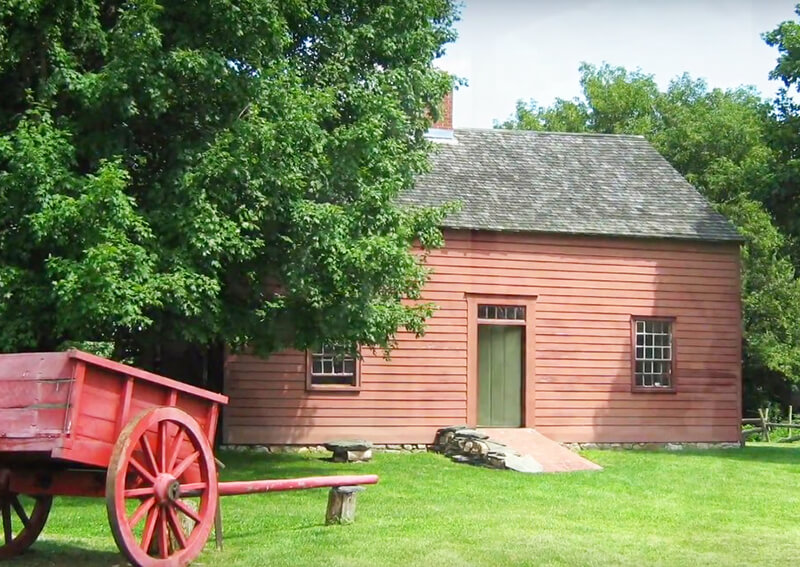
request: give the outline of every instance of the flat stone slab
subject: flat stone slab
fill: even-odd
[[[450,432],[455,432],[464,429],[470,429],[468,425],[465,424],[461,425],[450,426],[442,428],[437,431],[437,436]]]
[[[328,450],[335,452],[348,451],[367,451],[373,448],[372,443],[364,440],[335,440],[324,444],[324,447]]]
[[[491,439],[488,439],[483,441],[488,447],[489,453],[494,452],[504,452],[509,450],[508,446],[502,443],[497,442]]]
[[[489,435],[475,430],[467,428],[468,429],[461,429],[454,431],[454,436],[458,437],[474,439],[483,440],[489,438]]]
[[[537,460],[532,457],[527,455],[521,456],[513,454],[506,454],[504,459],[505,467],[518,472],[534,474],[542,473],[544,470],[541,464]]]

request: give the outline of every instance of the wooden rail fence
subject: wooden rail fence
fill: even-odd
[[[800,430],[800,423],[794,423],[793,414],[793,408],[789,406],[788,422],[774,422],[769,419],[770,408],[758,410],[759,417],[742,419],[742,426],[749,425],[754,427],[742,430],[742,437],[745,441],[750,437],[757,435],[763,435],[767,442],[771,442],[770,430],[781,429],[785,429],[789,430],[789,436],[781,438],[775,439],[775,442],[784,443],[800,441],[800,435],[793,435],[792,430]]]

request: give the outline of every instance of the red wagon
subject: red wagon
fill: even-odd
[[[134,565],[168,567],[188,565],[202,550],[212,529],[219,496],[295,489],[373,484],[379,479],[374,475],[316,477],[299,479],[219,483],[212,449],[221,404],[228,403],[225,396],[82,352],[74,350],[67,352],[0,355],[0,508],[4,533],[0,542],[0,560],[20,554],[36,540],[47,520],[54,495],[105,497],[112,534],[120,550]]]

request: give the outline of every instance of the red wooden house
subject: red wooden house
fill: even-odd
[[[403,199],[410,204],[435,204],[458,199],[463,207],[446,221],[446,245],[427,258],[432,274],[423,296],[439,306],[423,338],[402,333],[390,360],[366,350],[361,361],[333,356],[327,352],[281,352],[266,360],[246,355],[229,356],[226,365],[226,393],[231,396],[224,420],[224,442],[236,444],[318,444],[334,438],[365,438],[376,443],[431,443],[438,427],[466,423],[473,426],[534,428],[553,439],[568,442],[738,442],[741,410],[741,343],[739,235],[642,137],[468,129],[436,132],[443,140],[434,157],[434,167]]]

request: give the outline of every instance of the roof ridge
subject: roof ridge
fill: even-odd
[[[496,128],[463,127],[454,129],[455,134],[460,131],[479,132],[497,132],[508,133],[518,135],[552,135],[571,136],[594,137],[627,138],[631,138],[641,140],[647,140],[643,135],[631,134],[617,134],[586,132],[572,132],[550,131],[543,131],[519,129]]]

